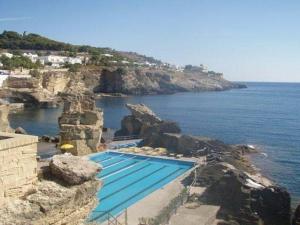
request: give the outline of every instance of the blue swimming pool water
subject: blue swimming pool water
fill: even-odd
[[[90,157],[90,159],[102,165],[104,169],[97,175],[103,182],[103,186],[97,194],[97,196],[100,202],[90,215],[89,220],[94,221],[105,221],[107,218],[107,212],[116,215],[126,208],[148,195],[152,192],[162,187],[194,166],[193,162],[188,162],[177,160],[162,159],[153,157],[139,156],[131,154],[125,154],[112,151],[108,152],[97,154]]]

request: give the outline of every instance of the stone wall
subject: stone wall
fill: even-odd
[[[37,180],[37,161],[36,161],[38,137],[26,135],[20,135],[9,133],[0,132],[0,204],[2,204],[7,197],[20,197],[33,188],[33,184],[35,184]]]

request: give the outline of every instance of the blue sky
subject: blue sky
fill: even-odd
[[[228,79],[240,81],[273,81],[300,82],[300,1],[296,0],[176,0],[53,0],[0,0],[0,33],[4,30],[24,31],[38,33],[54,39],[77,44],[88,44],[103,47],[109,47],[120,50],[134,51],[179,65],[192,64],[198,65],[202,63],[219,72],[223,72]]]

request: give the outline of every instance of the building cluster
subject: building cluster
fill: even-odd
[[[40,56],[36,54],[26,52],[21,55],[28,58],[33,62],[35,63],[38,61],[43,65],[48,65],[57,68],[61,67],[67,63],[70,64],[82,64],[84,59],[82,56],[76,57],[71,57],[55,55],[51,55]],[[14,55],[10,53],[6,52],[2,52],[4,53],[0,53],[0,57],[3,56],[7,57],[8,58],[12,58]],[[1,62],[0,61],[0,67],[4,65]]]
[[[54,55],[38,56],[37,54],[27,53],[23,53],[23,56],[29,58],[32,62],[36,62],[39,60],[42,65],[50,65],[53,67],[60,67],[66,64],[66,63],[71,64],[82,64],[83,60],[82,57],[68,57],[64,56]]]

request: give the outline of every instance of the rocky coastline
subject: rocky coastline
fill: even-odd
[[[121,129],[115,135],[136,135],[143,139],[140,146],[149,146],[154,148],[163,147],[173,154],[185,157],[205,157],[206,161],[205,166],[201,166],[196,169],[191,176],[186,179],[186,184],[205,189],[204,193],[194,195],[189,199],[189,203],[200,205],[217,205],[221,207],[216,216],[220,225],[230,224],[251,225],[282,225],[299,224],[299,207],[294,216],[291,207],[291,196],[285,188],[279,186],[260,174],[248,159],[247,155],[257,152],[252,146],[242,145],[228,145],[218,140],[211,139],[206,137],[198,137],[182,134],[178,125],[174,122],[164,121],[157,117],[153,111],[144,105],[133,105],[127,104],[126,106],[132,114],[123,118],[121,125]]]
[[[95,97],[103,97],[107,96],[120,97],[131,95],[175,94],[173,93],[181,92],[223,91],[236,88],[246,88],[245,85],[228,81],[219,75],[209,75],[200,71],[175,71],[163,69],[126,67],[104,67],[90,68],[87,66],[82,68],[77,72],[71,72],[64,70],[56,71],[52,70],[46,71],[39,71],[23,76],[14,75],[9,77],[4,83],[0,91],[0,97],[8,100],[13,103],[22,103],[26,107],[35,107],[48,108],[55,107],[63,102],[62,95],[69,92],[78,93],[83,93],[87,91],[95,94]]]
[[[216,205],[220,207],[216,215],[219,225],[299,225],[299,206],[294,215],[291,208],[291,197],[285,188],[279,186],[261,175],[252,165],[247,158],[248,154],[255,153],[255,149],[246,145],[228,145],[219,140],[183,134],[176,122],[163,120],[145,105],[141,104],[136,105],[128,104],[126,106],[132,115],[125,116],[121,123],[121,129],[115,133],[116,137],[121,136],[135,136],[141,138],[140,146],[146,153],[150,147],[154,151],[160,151],[173,157],[185,157],[199,159],[204,159],[205,163],[198,166],[191,175],[184,180],[185,185],[203,189],[202,194],[196,193],[189,196],[187,204],[198,205]],[[21,199],[10,201],[1,210],[2,219],[8,224],[24,224],[24,220],[28,224],[78,224],[84,220],[96,203],[95,194],[102,183],[95,178],[95,174],[102,169],[80,157],[68,155],[58,155],[53,157],[50,162],[40,163],[39,175],[40,179],[33,191],[27,194]],[[82,124],[91,115],[100,115],[96,109],[91,95],[81,94],[77,96],[65,95],[65,111],[62,116],[64,122],[60,119],[61,125],[69,123],[78,132],[67,139],[78,139],[79,135],[86,129],[90,130],[90,123]],[[100,143],[100,135],[92,135],[90,139],[85,135],[80,138],[80,146],[84,143]],[[2,116],[3,122],[1,126],[6,131],[11,131],[7,122],[8,106],[4,104]],[[94,130],[102,130],[102,117],[91,117],[99,119],[101,125]],[[93,148],[83,154],[99,151],[94,144]],[[65,210],[61,210],[61,206],[62,204]],[[77,152],[71,153],[82,155]],[[84,174],[81,172],[84,167]]]

